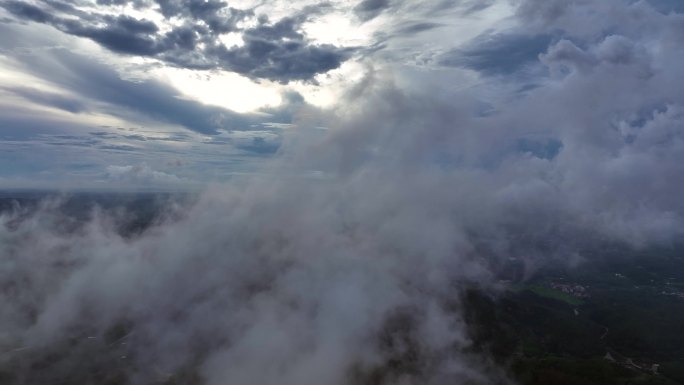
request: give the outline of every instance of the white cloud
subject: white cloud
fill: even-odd
[[[148,165],[143,163],[138,165],[127,165],[123,166],[111,165],[106,168],[105,178],[112,181],[147,185],[170,184],[174,184],[182,182],[184,180],[175,175],[151,169]]]

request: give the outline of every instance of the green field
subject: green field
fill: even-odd
[[[508,291],[494,298],[475,292],[470,293],[465,300],[470,313],[468,319],[476,345],[496,358],[497,362],[508,366],[510,376],[522,385],[561,384],[614,384],[619,385],[658,384],[665,385],[684,384],[684,298],[664,294],[678,291],[684,283],[684,258],[672,252],[659,254],[598,258],[589,265],[575,269],[557,268],[541,270],[524,282],[511,284]],[[552,283],[583,286],[587,291],[587,297],[578,298],[551,287]]]
[[[558,300],[566,303],[570,305],[577,306],[581,305],[585,302],[581,299],[573,296],[556,289],[551,288],[538,285],[529,285],[524,289],[530,291],[542,297]]]

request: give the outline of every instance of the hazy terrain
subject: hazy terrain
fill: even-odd
[[[575,384],[675,384],[684,382],[684,259],[678,246],[636,252],[616,244],[582,252],[593,260],[574,265],[541,265],[530,271],[522,260],[511,258],[500,264],[490,286],[483,287],[473,282],[454,285],[444,294],[422,294],[437,297],[445,317],[460,323],[461,336],[435,351],[425,342],[421,324],[424,310],[409,303],[382,311],[380,327],[367,336],[380,355],[366,362],[350,360],[344,376],[347,383],[376,384],[424,378],[451,356],[458,355],[467,366],[455,377],[468,383]],[[127,384],[131,383],[204,384],[207,355],[231,342],[227,334],[235,317],[218,310],[204,309],[194,325],[186,325],[211,292],[194,291],[212,270],[178,271],[174,281],[189,279],[187,288],[194,298],[182,299],[186,294],[178,293],[184,307],[174,307],[163,291],[150,297],[143,293],[133,293],[126,301],[141,302],[155,312],[140,319],[132,303],[119,305],[120,314],[107,314],[105,319],[93,312],[112,311],[95,303],[60,304],[75,314],[60,314],[54,322],[71,321],[47,335],[54,325],[41,325],[42,312],[63,310],[43,308],[35,302],[55,295],[30,296],[23,294],[54,281],[54,277],[42,277],[41,268],[66,277],[51,290],[68,290],[68,275],[75,275],[85,261],[59,256],[61,245],[52,244],[57,255],[46,255],[45,265],[33,264],[19,277],[13,263],[12,235],[36,219],[56,221],[49,225],[58,237],[79,237],[100,217],[99,230],[130,244],[182,219],[188,208],[198,203],[196,194],[77,193],[67,195],[25,191],[4,191],[0,199],[4,236],[2,289],[7,304],[2,313],[4,325],[20,328],[13,332],[8,328],[0,341],[3,350],[0,360],[0,378],[3,384]],[[272,290],[265,275],[257,280],[245,279],[241,296]],[[175,343],[148,339],[170,339],[176,331],[184,334],[173,349],[188,350],[176,352],[150,350],[146,344]],[[306,343],[306,330],[288,336],[288,344]],[[316,312],[315,308],[297,310],[300,305],[292,301],[287,312]],[[251,352],[262,356],[265,371],[271,364],[268,352]],[[471,374],[488,366],[491,372],[486,376]],[[16,335],[34,327],[37,334]],[[102,283],[92,283],[81,296]],[[275,330],[261,330],[272,338]],[[224,325],[217,319],[203,317],[223,317]]]

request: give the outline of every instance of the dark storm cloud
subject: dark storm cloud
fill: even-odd
[[[382,13],[386,9],[390,7],[390,0],[362,0],[354,9],[355,14],[362,20],[366,21],[370,20],[376,17]]]
[[[124,15],[116,17],[106,17],[101,20],[107,23],[107,27],[91,27],[72,20],[64,20],[60,23],[63,31],[73,35],[89,38],[112,51],[126,54],[146,56],[154,56],[166,50],[165,44],[156,40],[153,35],[159,30],[155,24],[147,20],[140,20]]]
[[[326,8],[326,4],[320,6],[306,8],[296,16],[284,18],[274,23],[270,23],[267,17],[260,17],[258,26],[241,31],[244,45],[229,47],[203,38],[202,42],[208,47],[204,50],[205,60],[198,60],[196,56],[176,56],[172,53],[163,55],[165,60],[185,67],[205,68],[209,65],[205,59],[214,61],[219,68],[239,73],[254,78],[263,78],[285,83],[291,80],[311,80],[315,75],[337,68],[354,53],[354,49],[337,47],[329,44],[313,45],[299,30],[302,24],[311,16]],[[209,16],[190,7],[191,16],[205,19]],[[212,33],[216,31],[209,20]],[[243,12],[238,19],[243,18],[247,13]],[[191,36],[186,31],[184,36]]]
[[[32,21],[43,23],[50,23],[54,21],[53,15],[41,8],[22,1],[14,1],[12,0],[0,5],[17,17]]]
[[[467,46],[453,50],[442,55],[438,60],[440,65],[462,67],[474,70],[486,75],[510,75],[533,63],[538,63],[538,56],[546,50],[552,40],[551,36],[545,35],[499,34],[492,35],[488,33],[474,39]]]
[[[431,22],[410,22],[400,26],[394,31],[394,34],[405,35],[414,35],[421,32],[427,31],[444,26],[444,24]]]
[[[238,30],[236,24],[247,17],[254,16],[253,10],[242,10],[231,7],[229,7],[227,2],[216,0],[156,0],[161,12],[166,18],[175,17],[189,18],[196,21],[202,21],[214,35]]]
[[[97,5],[116,6],[131,5],[137,9],[145,7],[150,5],[151,1],[149,0],[96,0]]]
[[[271,79],[283,83],[289,80],[303,80],[310,79],[318,73],[322,73],[339,67],[342,61],[351,55],[352,49],[339,49],[329,44],[319,45],[311,45],[307,44],[304,37],[296,31],[297,20],[286,18],[273,25],[262,25],[246,31],[243,36],[244,46],[227,49],[224,45],[216,47],[214,53],[227,70],[245,74],[251,77]]]
[[[256,15],[252,10],[242,10],[229,7],[226,2],[215,0],[194,0],[190,1],[162,0],[157,1],[161,14],[167,18],[180,18],[183,22],[166,32],[160,32],[160,28],[150,20],[138,19],[125,15],[87,14],[70,5],[54,0],[46,0],[41,7],[22,1],[13,0],[0,5],[19,19],[47,24],[69,34],[90,39],[110,50],[118,53],[155,58],[172,65],[195,69],[222,69],[232,71],[253,78],[267,79],[283,83],[295,80],[310,81],[316,75],[337,68],[352,55],[354,49],[325,44],[313,44],[300,30],[302,23],[326,8],[328,4],[306,7],[297,14],[272,23],[264,16],[258,17],[258,25],[251,28],[237,28],[238,23]],[[229,47],[220,42],[219,35],[234,31],[242,35],[245,45]],[[99,1],[100,5],[122,5],[125,1]],[[133,5],[141,8],[141,2]]]

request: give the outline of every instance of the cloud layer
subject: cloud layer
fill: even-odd
[[[162,83],[130,83],[93,64],[85,67],[70,53],[54,50],[57,62],[98,83],[98,93],[70,75],[54,80],[65,88],[133,114],[145,111],[159,121],[171,120],[218,143],[230,142],[255,155],[274,154],[255,175],[208,189],[188,204],[169,203],[156,224],[141,234],[122,238],[114,229],[120,217],[95,211],[92,219],[79,227],[48,203],[33,216],[18,210],[1,218],[0,281],[3,306],[0,313],[2,364],[14,368],[15,384],[63,381],[145,383],[165,381],[230,384],[486,384],[509,383],[503,370],[472,350],[459,295],[471,285],[496,293],[498,272],[510,257],[522,262],[529,270],[550,263],[588,263],[606,247],[676,246],[684,232],[684,205],[679,197],[684,188],[684,94],[681,88],[684,16],[669,2],[526,0],[516,2],[503,30],[487,31],[460,46],[431,46],[420,38],[441,29],[435,24],[405,32],[406,20],[388,22],[388,31],[405,31],[377,38],[379,45],[368,49],[367,71],[329,108],[315,108],[293,93],[284,108],[261,112],[289,118],[270,126],[258,119],[256,131],[212,131],[208,116],[218,110],[168,97]],[[111,163],[105,169],[109,178],[168,181],[185,176],[156,166],[183,166],[176,152],[163,163]],[[201,21],[211,31],[232,27],[213,20],[219,2],[160,2],[161,13]],[[265,20],[243,32],[267,41],[302,38],[292,18],[271,23]],[[369,23],[407,11],[395,2],[364,2],[356,5],[354,17]],[[8,92],[70,112],[88,110],[82,103],[14,87]],[[151,25],[118,19],[103,19],[108,30],[119,28],[157,36]],[[152,133],[93,131],[92,139],[147,141]],[[54,21],[22,2],[5,5],[14,14],[49,24]],[[485,11],[468,2],[450,6],[430,2],[428,9],[479,14]],[[48,140],[72,144],[82,137],[52,137]],[[227,120],[254,122],[236,114]],[[263,127],[281,127],[275,135]]]

